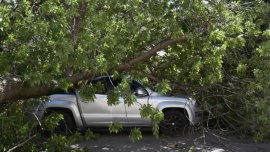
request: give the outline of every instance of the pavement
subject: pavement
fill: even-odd
[[[129,132],[122,132],[118,134],[111,134],[105,131],[99,132],[100,136],[97,140],[83,141],[77,142],[76,144],[72,145],[74,149],[81,148],[85,148],[90,149],[91,152],[270,152],[270,142],[266,143],[257,143],[250,140],[242,139],[232,135],[224,137],[220,136],[212,131],[201,129],[203,130],[190,130],[186,132],[181,136],[177,137],[168,137],[162,136],[158,139],[154,137],[150,131],[143,131],[143,139],[138,141],[133,142],[129,138]]]

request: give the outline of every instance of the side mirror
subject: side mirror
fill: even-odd
[[[148,95],[148,94],[147,90],[146,90],[142,88],[138,88],[136,91],[136,95],[139,97],[144,97]]]

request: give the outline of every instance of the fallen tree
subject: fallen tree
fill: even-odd
[[[222,124],[244,134],[250,132],[259,140],[270,134],[266,129],[270,122],[269,109],[269,101],[268,97],[270,92],[269,54],[269,3],[261,1],[252,2],[188,1],[133,1],[88,1],[84,0],[74,1],[47,1],[41,0],[32,2],[28,1],[19,2],[9,1],[1,1],[1,11],[3,15],[0,19],[0,104],[36,97],[44,96],[81,86],[86,81],[95,76],[107,74],[112,74],[116,75],[127,74],[137,77],[147,77],[158,84],[156,88],[165,92],[169,90],[168,83],[176,95],[181,91],[196,98],[212,118],[218,118],[222,120]]]

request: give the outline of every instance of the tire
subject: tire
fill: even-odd
[[[161,121],[159,126],[160,130],[160,132],[166,135],[171,136],[178,136],[182,134],[184,129],[186,126],[188,122],[187,119],[183,113],[179,111],[175,110],[172,110],[164,112],[164,120]]]
[[[65,111],[54,111],[53,113],[61,114],[63,115],[63,119],[60,120],[54,131],[57,134],[59,134],[68,136],[74,133],[75,133],[77,128],[76,127],[75,122],[72,116],[72,115]]]

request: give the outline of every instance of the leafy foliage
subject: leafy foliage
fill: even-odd
[[[71,150],[71,145],[76,141],[82,140],[83,136],[77,133],[69,137],[56,135],[51,133],[49,137],[44,136],[44,130],[49,130],[55,127],[57,121],[63,116],[59,115],[55,115],[51,116],[53,118],[46,118],[43,122],[39,122],[31,113],[31,111],[25,110],[22,102],[13,102],[9,104],[5,104],[1,106],[1,126],[0,135],[1,133],[0,142],[1,142],[0,146],[0,150],[3,151],[45,151],[43,150],[56,151]],[[90,137],[86,134],[85,138],[89,139]]]
[[[157,92],[162,93],[166,93],[170,91],[171,91],[171,90],[168,80],[163,80],[162,82],[157,84],[155,89],[156,89]]]
[[[238,17],[237,22],[232,25],[226,25],[222,28],[226,30],[224,48],[225,46],[225,54],[222,61],[222,65],[223,81],[209,86],[209,87],[202,91],[201,98],[207,106],[211,116],[216,117],[218,121],[218,126],[230,128],[245,136],[254,135],[254,140],[259,141],[270,135],[266,129],[269,125],[269,98],[269,59],[266,52],[259,50],[268,43],[269,36],[262,34],[269,30],[267,26],[270,20],[265,16],[269,15],[269,6],[261,1],[255,1],[251,7],[248,3],[232,3],[230,8],[227,12],[223,12],[228,18],[232,18],[232,16],[228,16],[228,14],[234,15]],[[233,8],[237,8],[235,13],[233,12]]]
[[[116,133],[120,132],[123,128],[121,124],[122,123],[117,122],[113,122],[109,125],[109,129],[110,133]]]
[[[35,133],[35,129],[34,127],[36,123],[32,121],[26,122],[24,115],[21,109],[15,108],[20,104],[14,103],[10,103],[12,104],[2,105],[1,108],[1,126],[2,126],[0,131],[1,135],[0,141],[1,143],[0,147],[1,151],[5,151],[11,149],[16,146],[22,144],[23,146],[24,141],[37,139],[38,137]],[[28,147],[27,143],[24,147]]]
[[[150,118],[153,124],[152,128],[153,134],[155,137],[159,137],[159,126],[158,124],[163,120],[164,116],[164,114],[160,111],[159,110],[154,108],[150,105],[149,104],[147,105],[142,105],[142,107],[140,109],[140,113],[142,118]]]
[[[91,84],[87,85],[86,85],[83,87],[78,91],[80,95],[83,99],[88,99],[88,101],[94,101],[95,96],[94,92],[95,93],[96,91],[97,93],[100,88],[97,86],[100,86],[100,84],[95,87]],[[101,86],[101,89],[102,90],[104,86]]]
[[[119,97],[120,99],[120,94],[118,90],[112,90],[108,92],[108,102],[107,100],[108,104],[108,105],[112,106],[113,105],[117,105],[118,103]]]
[[[133,142],[136,141],[143,139],[142,138],[142,134],[139,128],[135,128],[131,130],[129,137]]]
[[[94,133],[94,132],[89,129],[88,128],[85,134],[85,139],[89,141],[90,140],[95,140],[99,138],[99,134]]]
[[[270,122],[269,107],[270,83],[269,57],[270,53],[269,28],[270,21],[269,16],[269,2],[260,0],[252,1],[224,1],[220,0],[206,1],[196,0],[190,1],[154,0],[150,2],[145,0],[95,1],[79,1],[75,0],[61,1],[50,0],[35,2],[26,0],[17,2],[11,1],[1,1],[0,36],[0,74],[1,78],[0,93],[0,104],[9,100],[45,95],[59,89],[67,91],[72,87],[78,88],[94,76],[105,74],[113,74],[118,75],[127,74],[136,78],[142,75],[150,78],[149,84],[157,84],[156,89],[160,92],[164,93],[171,90],[177,95],[182,92],[197,99],[205,109],[211,117],[206,117],[206,123],[212,118],[216,118],[218,125],[232,129],[242,134],[250,134],[258,141],[270,136],[269,126]],[[10,129],[2,130],[5,147],[0,148],[6,150],[22,139],[26,139],[32,130],[31,125],[22,123],[24,117],[17,117],[23,112],[17,109],[9,116],[6,108],[11,105],[1,107],[1,118],[5,127],[24,128],[15,135]],[[115,91],[109,93],[108,103],[113,106],[120,96],[124,98],[124,102],[129,106],[136,102],[134,94],[127,90],[129,79],[124,79],[119,89],[122,93]],[[157,123],[163,115],[146,105],[142,108],[141,113],[143,117],[149,117]],[[89,85],[82,88],[80,93],[86,98],[93,99],[96,92],[101,91],[103,87],[99,85],[93,86]],[[23,82],[14,87],[9,82],[14,75],[19,76]],[[49,129],[61,117],[53,115],[52,120],[45,120]],[[130,138],[135,139],[141,139],[138,127],[137,128],[132,131]],[[64,144],[60,140],[66,141],[65,137],[54,137],[59,140],[59,146]],[[157,55],[157,51],[162,51],[164,55]],[[154,133],[159,129],[155,125]],[[55,148],[50,150],[64,150]]]

